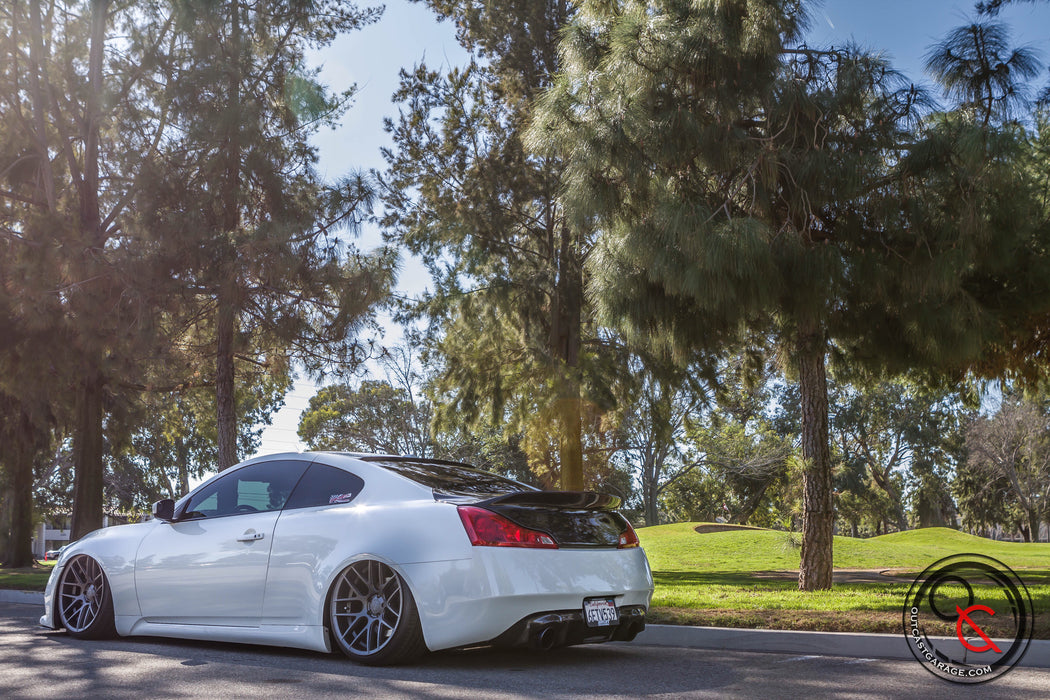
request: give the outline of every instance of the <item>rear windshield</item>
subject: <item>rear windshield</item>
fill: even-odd
[[[516,481],[491,473],[456,464],[414,460],[397,460],[386,458],[370,459],[365,460],[399,474],[433,490],[436,495],[486,497],[524,491],[533,491],[537,489]]]

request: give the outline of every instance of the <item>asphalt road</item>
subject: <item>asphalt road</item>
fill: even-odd
[[[137,638],[88,643],[36,626],[40,607],[0,602],[0,697],[7,698],[248,698],[345,697],[350,693],[369,698],[581,698],[696,697],[739,698],[900,698],[933,699],[1046,697],[1050,689],[1050,670],[1019,668],[987,684],[962,686],[938,680],[913,661],[890,661],[839,657],[715,651],[618,643],[562,649],[550,653],[479,650],[433,654],[413,666],[379,669],[358,666],[338,656],[261,647]]]

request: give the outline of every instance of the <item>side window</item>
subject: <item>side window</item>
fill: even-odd
[[[257,464],[242,468],[222,477],[191,497],[179,520],[219,517],[238,514],[279,510],[283,508],[294,488],[308,466],[308,462],[296,461],[271,461]]]
[[[316,506],[349,503],[359,494],[365,483],[361,478],[344,470],[321,464],[313,463],[302,478],[285,505],[285,509],[303,508]]]

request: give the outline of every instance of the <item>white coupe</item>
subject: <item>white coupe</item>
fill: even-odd
[[[632,639],[643,629],[654,586],[647,559],[629,522],[615,510],[620,499],[589,492],[546,492],[463,464],[415,458],[320,452],[267,456],[247,461],[213,477],[178,501],[158,501],[150,522],[97,530],[65,548],[48,581],[41,625],[89,639],[126,634],[265,644],[330,652],[333,644],[352,659],[373,665],[405,662],[426,651],[489,644],[548,649],[562,645]]]

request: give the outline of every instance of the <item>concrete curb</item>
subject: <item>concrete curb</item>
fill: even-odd
[[[42,606],[44,603],[44,593],[37,591],[29,591],[5,589],[0,589],[0,602],[33,605],[38,605]]]
[[[651,645],[734,651],[769,652],[809,655],[915,660],[904,635],[862,633],[812,632],[681,626],[651,624],[635,639],[636,643]],[[1026,654],[1019,665],[1027,667],[1050,668],[1050,640],[1032,640]],[[957,658],[965,658],[965,651],[956,638],[938,638],[938,648],[947,651]],[[949,647],[953,645],[959,649],[957,653]]]
[[[786,653],[791,654],[903,660],[915,661],[904,635],[743,629],[649,624],[633,643],[650,645],[733,651]],[[1027,667],[1050,668],[1050,640],[1033,640],[1020,665]],[[43,592],[0,589],[0,602],[43,606]],[[937,648],[949,651],[952,644],[959,648],[957,657],[966,657],[961,645],[955,638],[937,638],[941,643]]]

